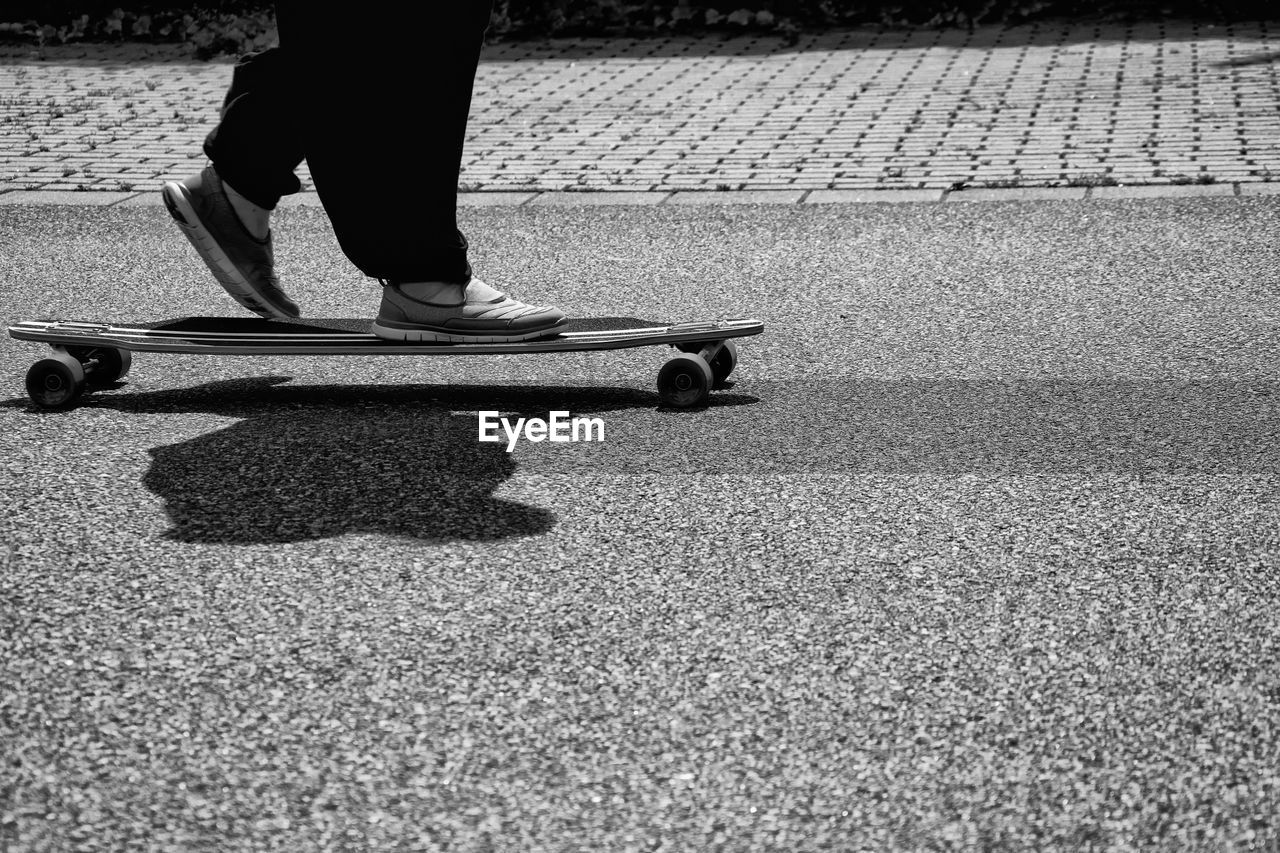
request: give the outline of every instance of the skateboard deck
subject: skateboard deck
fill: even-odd
[[[33,403],[44,408],[69,408],[86,389],[111,385],[130,370],[132,352],[195,353],[218,355],[396,355],[447,356],[607,350],[667,344],[681,351],[658,372],[658,391],[664,405],[687,409],[704,404],[712,387],[725,380],[737,365],[737,351],[732,339],[762,333],[763,322],[751,318],[672,323],[625,317],[600,317],[572,320],[546,336],[522,341],[491,343],[409,342],[383,340],[369,332],[369,319],[301,319],[287,322],[242,317],[183,317],[155,322],[133,323],[104,323],[69,321],[23,321],[8,328],[11,338],[50,344],[54,354],[35,363],[28,372],[26,385]]]

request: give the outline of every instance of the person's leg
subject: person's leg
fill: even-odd
[[[203,148],[224,183],[260,208],[272,211],[282,196],[298,192],[301,184],[294,171],[304,158],[303,140],[297,126],[296,102],[286,68],[287,57],[279,47],[241,58],[234,68],[232,82],[225,98],[219,123],[206,138]]]
[[[161,191],[168,210],[220,283],[240,304],[265,317],[283,319],[299,316],[298,306],[281,291],[274,273],[274,260],[268,218],[281,196],[299,190],[300,184],[293,171],[302,159],[302,139],[297,129],[284,55],[276,48],[243,59],[236,65],[218,126],[208,135],[203,148],[212,163],[199,174],[180,182],[166,182]]]
[[[384,300],[374,331],[381,336],[404,340],[510,340],[536,336],[565,321],[560,312],[524,305],[473,279],[465,241],[456,219],[457,186],[474,81],[492,0],[461,0],[438,4],[402,4],[381,0],[366,0],[361,7],[362,18],[378,23],[377,37],[352,32],[348,18],[314,14],[314,5],[288,0],[277,4],[279,31],[299,101],[305,156],[318,193],[345,254],[365,274],[384,281]]]
[[[359,17],[373,26],[353,29],[349,15],[317,14],[317,6],[304,0],[287,0],[276,4],[281,45],[288,54],[307,161],[316,188],[344,252],[367,276],[384,279],[439,278],[463,282],[469,277],[465,240],[456,225],[456,192],[473,83],[490,11],[490,0],[403,4],[384,0],[364,0]]]

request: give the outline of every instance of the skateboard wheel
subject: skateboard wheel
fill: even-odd
[[[664,405],[679,408],[690,408],[705,404],[714,380],[711,368],[700,355],[693,353],[683,353],[668,361],[660,370],[657,382],[660,399]]]
[[[724,341],[722,346],[713,358],[708,363],[712,369],[713,387],[725,381],[737,365],[737,345],[731,341]],[[700,352],[703,347],[703,343],[677,343],[676,348],[682,352]]]
[[[738,354],[736,344],[732,341],[724,341],[722,347],[715,357],[711,360],[710,365],[716,383],[722,383],[732,374],[738,363]]]
[[[709,363],[713,378],[713,384],[717,385],[726,381],[738,364],[738,354],[736,344],[732,341],[726,340],[720,349]],[[699,343],[678,344],[676,348],[685,353],[699,353],[703,345]]]
[[[125,376],[131,367],[131,352],[111,347],[67,347],[67,351],[85,368],[86,382],[91,387],[104,387],[112,384]]]
[[[35,363],[28,372],[26,378],[26,387],[30,398],[37,406],[47,409],[59,409],[69,407],[83,393],[86,383],[85,371],[79,361],[69,354],[59,354],[52,357],[43,359]]]

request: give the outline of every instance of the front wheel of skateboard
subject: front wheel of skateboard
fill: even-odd
[[[713,358],[709,362],[713,377],[713,382],[717,385],[726,381],[738,364],[738,352],[734,341],[726,340]],[[703,345],[696,343],[691,344],[682,344],[677,347],[681,352],[692,353],[698,353]]]
[[[72,355],[62,353],[51,357],[40,360],[31,367],[26,376],[26,387],[31,400],[39,407],[47,409],[59,409],[68,407],[74,403],[84,391],[86,380],[84,368]]]
[[[111,347],[68,347],[67,351],[84,367],[87,384],[91,387],[103,387],[108,386],[124,377],[131,367],[131,352]]]
[[[664,405],[679,408],[691,408],[704,404],[707,399],[714,380],[711,368],[699,354],[683,353],[668,361],[660,370],[657,382],[660,399]]]

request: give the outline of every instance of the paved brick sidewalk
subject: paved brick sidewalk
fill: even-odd
[[[773,38],[558,41],[490,46],[481,67],[461,184],[465,190],[537,192],[554,191],[780,190],[817,199],[829,191],[916,190],[931,196],[949,189],[1185,184],[1253,187],[1280,177],[1280,41],[1266,26],[1221,28],[1180,22],[1137,26],[1060,24],[943,32],[858,30],[808,37],[792,48]],[[172,48],[87,46],[52,49],[42,58],[12,46],[0,55],[0,190],[150,191],[163,178],[187,175],[202,161],[200,142],[216,117],[230,62],[196,63]]]

